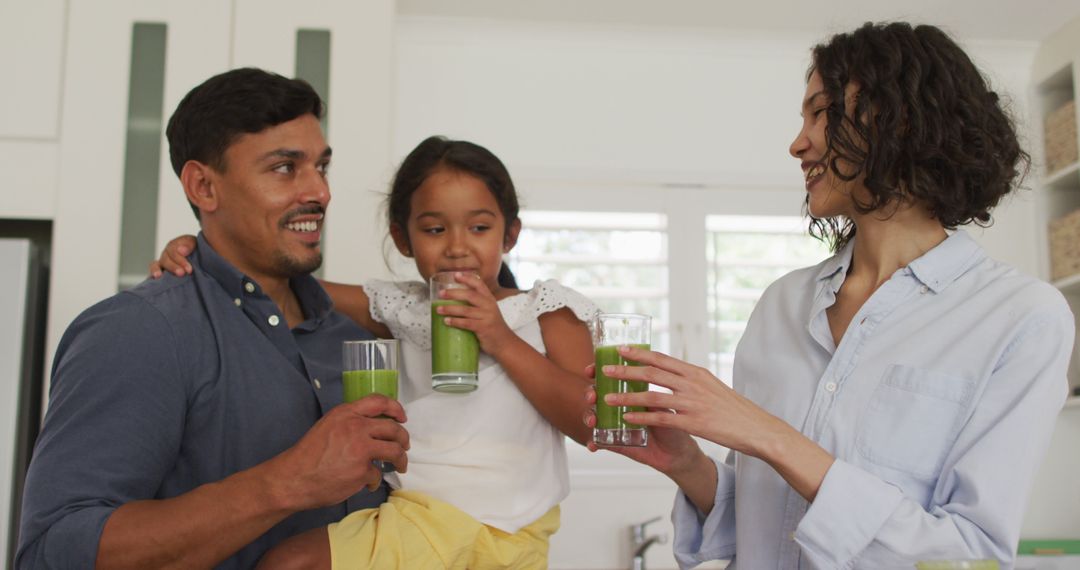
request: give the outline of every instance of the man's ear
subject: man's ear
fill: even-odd
[[[392,223],[390,226],[390,234],[398,251],[405,257],[413,257],[406,230],[396,223]]]
[[[219,199],[216,172],[207,165],[194,160],[190,160],[184,164],[180,174],[180,180],[188,201],[202,212],[212,212],[217,209]]]
[[[509,253],[515,246],[522,227],[520,219],[516,218],[508,227],[504,237],[503,253]]]

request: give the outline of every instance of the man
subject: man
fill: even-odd
[[[381,504],[388,493],[372,460],[389,461],[404,471],[408,442],[400,404],[379,395],[341,406],[341,341],[372,337],[337,311],[310,272],[321,265],[320,238],[330,194],[325,176],[331,153],[318,124],[323,104],[308,84],[255,69],[238,69],[214,77],[189,92],[174,112],[167,129],[172,163],[202,228],[192,258],[193,276],[149,281],[95,305],[77,318],[65,333],[54,361],[51,402],[27,477],[16,568],[250,568],[269,547],[294,534],[338,520],[349,511]]]

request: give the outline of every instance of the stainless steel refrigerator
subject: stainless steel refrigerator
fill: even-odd
[[[13,559],[21,491],[33,440],[37,436],[41,407],[40,395],[44,376],[43,366],[45,313],[47,294],[47,247],[29,238],[0,238],[0,300],[0,555],[0,559],[6,567],[10,567]]]

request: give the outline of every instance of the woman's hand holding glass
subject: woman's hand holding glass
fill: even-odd
[[[707,370],[660,353],[629,347],[620,347],[620,353],[643,366],[612,366],[605,371],[611,376],[629,380],[641,380],[669,389],[671,393],[655,391],[607,395],[608,404],[648,407],[649,411],[628,413],[624,416],[627,421],[652,427],[654,434],[660,429],[673,429],[682,431],[767,462],[798,492],[809,501],[813,499],[834,459],[818,445],[781,419],[773,415],[733,390]]]
[[[693,463],[696,454],[703,454],[697,444],[686,432],[676,429],[652,426],[647,446],[600,446],[591,441],[586,445],[590,451],[605,449],[618,453],[666,474],[670,474],[685,470]],[[597,417],[591,408],[585,418],[585,424],[590,428],[595,427]],[[591,386],[586,393],[587,402],[593,406],[596,402],[596,390]],[[591,377],[595,372],[594,366],[590,365],[586,370],[586,374]],[[670,410],[654,409],[656,413],[670,414]]]
[[[606,372],[611,376],[628,380],[640,380],[669,389],[671,393],[656,391],[607,395],[607,402],[614,405],[645,406],[652,410],[643,412],[629,412],[624,416],[627,421],[656,428],[674,428],[741,452],[757,456],[770,433],[777,432],[778,427],[787,425],[737,393],[707,370],[659,353],[632,347],[619,347],[620,354],[639,363],[643,366],[608,366]]]

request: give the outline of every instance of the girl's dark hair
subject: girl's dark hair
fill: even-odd
[[[866,24],[852,32],[835,35],[828,42],[814,47],[808,77],[815,71],[820,75],[828,101],[826,135],[828,168],[841,180],[850,181],[864,175],[869,199],[854,206],[862,214],[911,202],[922,203],[948,230],[972,222],[984,227],[991,224],[990,210],[1026,176],[1031,158],[1020,146],[1013,121],[967,54],[939,28],[927,25],[912,26],[906,23]],[[810,233],[829,242],[835,252],[854,236],[856,228],[850,219],[811,219]],[[844,88],[853,83],[857,91],[852,114],[847,113]]]
[[[441,136],[432,136],[423,141],[407,155],[395,175],[387,201],[388,222],[392,226],[396,225],[403,230],[407,230],[412,195],[436,169],[445,168],[476,177],[484,183],[495,199],[505,220],[505,232],[509,232],[511,224],[518,219],[519,207],[516,190],[506,167],[495,155],[485,148],[467,141],[451,140]],[[501,266],[498,281],[500,286],[517,289],[516,281],[505,261]]]

